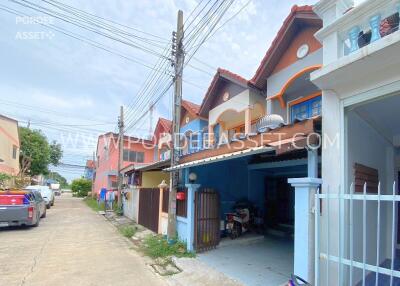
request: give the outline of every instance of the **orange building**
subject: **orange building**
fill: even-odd
[[[118,134],[110,132],[99,136],[97,145],[96,156],[97,155],[94,178],[94,187],[93,191],[96,193],[102,189],[100,188],[115,189],[118,185],[118,159],[119,153]],[[129,166],[127,165],[141,166],[147,164],[152,163],[154,159],[154,145],[152,141],[128,136],[124,136],[124,140],[123,161],[122,168]]]
[[[0,172],[5,173],[9,175],[17,175],[19,172],[19,151],[20,145],[18,129],[18,123],[16,120],[0,115]]]

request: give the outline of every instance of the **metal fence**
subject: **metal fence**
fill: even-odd
[[[181,188],[177,190],[180,192],[184,193],[184,199],[176,201],[176,215],[182,217],[187,217],[187,188]]]
[[[400,285],[400,256],[396,255],[397,242],[396,238],[398,218],[397,213],[397,208],[400,197],[397,193],[397,187],[395,183],[384,191],[379,183],[377,193],[372,194],[368,193],[368,187],[365,182],[362,193],[354,192],[355,188],[352,184],[348,193],[341,191],[332,194],[327,187],[325,194],[318,192],[315,196],[315,215],[315,231],[315,285]]]
[[[169,203],[169,188],[164,188],[162,192],[163,192],[162,195],[162,212],[164,213],[168,213],[169,209],[168,211]]]
[[[194,244],[195,248],[198,253],[213,249],[219,244],[220,236],[220,225],[219,202],[219,193],[211,189],[204,189],[195,193],[195,223]]]
[[[178,192],[182,192],[186,195],[183,196],[186,197],[182,200],[176,200],[176,215],[182,217],[187,217],[187,188],[178,188]],[[169,204],[169,188],[165,188],[164,190],[163,188],[162,203],[162,211],[163,213],[167,213],[169,212],[168,208]]]
[[[142,225],[156,233],[158,232],[159,214],[159,210],[160,188],[141,188],[139,194],[139,212],[138,223]]]

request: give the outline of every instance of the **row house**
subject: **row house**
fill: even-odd
[[[185,194],[186,210],[183,217],[179,215],[179,208],[177,204],[177,227],[179,239],[186,241],[188,249],[200,252],[217,247],[221,241],[222,231],[226,213],[232,212],[236,204],[245,202],[251,204],[262,232],[267,239],[277,234],[287,238],[278,243],[274,243],[264,252],[250,254],[242,259],[255,259],[262,262],[265,269],[276,269],[264,273],[266,281],[280,285],[288,280],[275,272],[295,273],[308,280],[312,275],[306,261],[313,259],[313,248],[309,238],[309,193],[315,193],[321,182],[321,157],[320,142],[322,123],[322,93],[319,87],[310,81],[310,74],[321,68],[323,59],[322,45],[313,35],[322,28],[322,21],[313,11],[311,6],[294,6],[271,45],[252,79],[248,80],[232,72],[222,69],[218,69],[206,93],[197,115],[207,123],[207,128],[197,128],[203,132],[202,148],[181,153],[179,165],[165,169],[167,171],[180,171],[180,185]],[[267,262],[261,258],[272,254],[278,250],[284,262],[278,270],[272,261]]]
[[[323,45],[323,67],[311,74],[311,81],[322,90],[322,110],[325,120],[322,129],[324,137],[324,148],[322,152],[322,177],[323,181],[322,194],[317,196],[315,209],[322,209],[320,216],[315,216],[315,263],[313,263],[315,276],[313,285],[396,285],[400,283],[399,252],[400,235],[398,203],[400,199],[399,192],[400,158],[400,68],[400,39],[399,24],[400,2],[396,0],[371,0],[355,1],[321,0],[315,6],[314,10],[323,20],[323,26],[315,35]]]
[[[0,172],[13,176],[16,176],[19,172],[19,156],[20,144],[18,128],[18,122],[11,118],[1,115],[0,116]]]
[[[128,165],[121,170],[124,176],[124,211],[125,215],[157,233],[165,233],[167,228],[168,218],[168,192],[160,190],[159,186],[162,181],[168,186],[170,181],[170,174],[162,170],[170,167],[172,136],[171,138],[172,121],[164,118],[159,118],[155,127],[153,137],[153,160],[144,165],[140,165],[133,163]],[[202,149],[203,134],[207,132],[207,120],[199,116],[199,110],[200,106],[187,100],[182,100],[180,129],[181,139],[181,154],[184,155],[196,152]]]
[[[88,180],[93,180],[94,176],[95,168],[95,161],[93,160],[87,160],[85,165],[84,174],[84,178]]]
[[[397,285],[400,280],[399,256],[400,234],[399,215],[400,145],[399,114],[400,101],[399,52],[400,46],[399,22],[400,4],[399,0],[321,0],[314,6],[293,7],[252,78],[246,79],[221,67],[215,74],[200,106],[186,101],[182,101],[180,161],[177,166],[170,167],[171,131],[172,122],[161,118],[156,125],[154,159],[152,164],[131,168],[130,183],[147,191],[133,196],[137,202],[136,213],[139,222],[160,233],[166,234],[168,220],[169,172],[180,171],[180,179],[177,200],[177,232],[180,240],[185,241],[189,250],[200,252],[215,248],[222,243],[226,247],[223,230],[226,213],[230,213],[238,202],[251,204],[266,244],[242,253],[240,261],[243,272],[253,277],[252,283],[283,285],[291,272],[316,285]],[[220,258],[218,252],[211,251],[202,257],[216,267]],[[243,274],[233,270],[232,276],[242,281]],[[276,235],[281,236],[279,240],[271,239]]]
[[[110,132],[98,137],[96,152],[96,158],[95,171],[93,176],[94,178],[94,185],[93,189],[94,193],[99,193],[102,188],[111,189],[116,189],[118,186],[118,167],[119,151],[118,134]],[[153,142],[150,140],[141,139],[134,137],[124,136],[123,149],[123,156],[122,167],[124,168],[131,165],[138,166],[144,165],[153,162],[154,153]]]

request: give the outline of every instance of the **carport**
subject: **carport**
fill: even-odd
[[[199,260],[246,285],[282,285],[288,281],[290,275],[293,271],[293,261],[294,249],[292,240],[276,236],[254,237],[250,235],[241,237],[233,241],[222,241],[217,249],[207,252],[199,254]]]
[[[186,233],[178,233],[179,237],[187,242],[188,249],[200,253],[211,250],[200,255],[205,261],[213,261],[212,266],[223,272],[240,274],[244,272],[238,269],[246,269],[248,276],[259,277],[262,281],[269,277],[283,284],[298,265],[302,266],[307,255],[312,255],[305,245],[309,230],[306,226],[309,221],[303,210],[309,199],[308,181],[300,184],[297,192],[288,181],[298,181],[293,178],[317,178],[319,157],[316,148],[305,149],[307,144],[317,144],[318,140],[308,138],[307,134],[315,135],[315,130],[320,124],[319,118],[313,118],[274,130],[252,136],[236,144],[244,143],[241,150],[232,152],[238,146],[231,143],[230,148],[226,145],[192,154],[182,158],[181,164],[167,169],[168,171],[181,170],[181,184],[188,188],[187,197],[188,205]],[[237,240],[224,239],[222,230],[224,229],[225,213],[232,212],[233,204],[243,198],[254,204],[263,220],[261,232],[246,233]],[[206,204],[211,201],[201,199],[203,193],[214,194],[211,209]],[[277,263],[280,252],[285,258],[280,260],[282,264]],[[294,136],[301,131],[303,136]],[[246,267],[256,263],[257,267]],[[190,182],[189,177],[197,179]],[[295,209],[294,200],[298,203]],[[201,248],[197,248],[199,240]],[[230,266],[226,265],[229,260]]]
[[[294,190],[288,182],[290,178],[307,176],[307,151],[305,150],[278,158],[268,151],[260,153],[252,153],[248,155],[227,160],[211,162],[207,164],[191,167],[187,172],[197,174],[197,183],[201,186],[198,192],[202,192],[202,187],[216,191],[219,196],[219,209],[220,231],[224,228],[225,213],[231,212],[235,203],[240,200],[247,200],[254,205],[259,215],[263,220],[262,229],[257,232],[249,232],[234,240],[223,236],[223,231],[220,232],[221,236],[215,250],[201,253],[199,256],[202,261],[247,285],[280,285],[288,281],[288,277],[293,273],[294,249]]]

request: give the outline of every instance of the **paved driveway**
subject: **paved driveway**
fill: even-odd
[[[47,217],[41,220],[39,228],[12,229],[0,230],[0,285],[50,285],[54,286],[71,285],[77,286],[94,285],[166,285],[163,281],[152,272],[135,251],[130,249],[127,241],[116,232],[115,228],[87,207],[83,202],[64,193],[61,197],[56,197],[55,206],[48,210]]]

